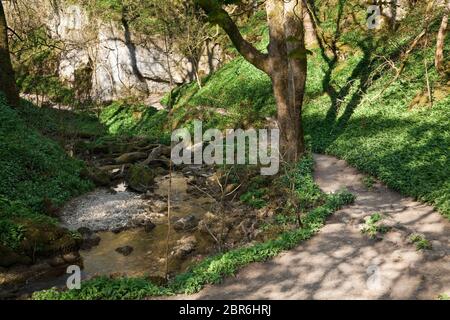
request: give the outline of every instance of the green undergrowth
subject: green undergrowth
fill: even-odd
[[[342,55],[334,65],[327,62],[320,49],[312,49],[313,54],[308,56],[308,76],[303,117],[306,138],[310,141],[314,152],[334,155],[346,160],[353,166],[386,184],[393,189],[434,206],[445,216],[450,219],[450,127],[447,122],[450,117],[450,100],[448,78],[438,75],[433,65],[434,49],[431,45],[427,50],[420,45],[412,52],[401,76],[392,83],[395,73],[383,57],[391,59],[398,67],[400,53],[406,50],[416,35],[414,29],[407,32],[400,32],[387,43],[382,37],[362,35],[356,32],[346,33],[338,44]],[[267,117],[274,117],[276,109],[269,77],[241,58],[236,58],[204,81],[202,88],[193,83],[178,88],[173,95],[175,125],[191,127],[193,119],[203,119],[208,127],[227,128],[265,127]],[[424,59],[428,61],[428,71],[433,97],[432,107],[427,101]],[[432,35],[428,43],[434,43],[439,24],[437,19],[431,25]],[[450,43],[447,37],[445,52],[449,53]],[[326,53],[327,58],[331,59],[330,53]]]
[[[195,82],[176,89],[173,95],[174,97],[173,119],[175,126],[188,125],[194,120],[201,120],[205,122],[206,128],[246,128],[250,126],[257,127],[263,126],[267,116],[274,116],[276,110],[270,80],[265,74],[254,67],[241,58],[237,58],[226,65],[209,78],[200,90]],[[215,112],[216,108],[225,109],[219,114]]]
[[[275,238],[271,240],[254,244],[250,246],[235,249],[207,258],[190,268],[190,270],[173,278],[167,285],[157,286],[145,278],[117,278],[99,277],[82,283],[80,290],[60,291],[56,289],[52,289],[34,293],[33,299],[46,300],[60,299],[64,300],[79,299],[140,299],[152,296],[183,294],[191,294],[199,291],[207,284],[215,284],[221,282],[225,277],[233,275],[241,268],[251,263],[265,261],[274,257],[283,251],[291,249],[301,242],[310,238],[320,230],[329,216],[338,209],[354,201],[354,196],[347,191],[343,191],[329,195],[322,194],[323,203],[309,210],[302,218],[302,227],[282,233]],[[298,164],[297,174],[302,175],[297,177],[302,181],[312,181],[312,157],[308,156]],[[302,184],[297,189],[300,197],[305,197],[309,194],[314,194],[318,189],[316,185]]]
[[[22,107],[18,112],[20,116],[28,127],[34,128],[44,135],[57,140],[64,141],[71,138],[75,139],[80,138],[89,138],[94,139],[102,136],[107,133],[106,127],[99,122],[98,118],[94,115],[85,111],[60,110],[56,108],[46,107],[37,107],[31,103],[23,100]]]
[[[83,163],[69,157],[57,143],[47,138],[37,131],[34,127],[27,125],[21,116],[29,111],[30,120],[36,113],[28,106],[24,106],[24,109],[18,111],[14,110],[7,105],[2,95],[0,95],[0,231],[0,245],[8,249],[19,250],[27,235],[27,231],[40,227],[49,228],[55,225],[55,219],[49,217],[66,201],[72,197],[92,189],[92,184],[80,177],[80,173],[83,168]],[[37,230],[34,234],[40,233]],[[0,260],[6,257],[3,255]]]
[[[128,136],[144,136],[153,141],[167,144],[170,143],[170,131],[165,125],[167,122],[167,112],[163,110],[159,111],[153,107],[139,104],[128,103],[124,101],[116,101],[102,109],[99,119],[107,128],[109,134],[115,136],[121,135]]]

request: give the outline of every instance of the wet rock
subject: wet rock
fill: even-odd
[[[195,236],[187,236],[177,241],[177,244],[172,252],[172,255],[176,258],[184,258],[194,251],[196,247],[197,243]]]
[[[91,168],[83,169],[80,174],[81,176],[90,180],[97,186],[100,187],[107,187],[111,185],[111,178],[107,171],[104,171],[96,168],[90,167]]]
[[[179,231],[184,231],[192,229],[196,227],[198,223],[198,222],[195,216],[193,215],[189,215],[187,216],[177,220],[174,224],[173,226],[174,230]]]
[[[76,263],[80,261],[80,256],[78,252],[71,252],[66,254],[65,253],[62,257],[65,262],[72,264]]]
[[[144,231],[147,232],[151,232],[156,226],[155,224],[150,221],[147,221],[144,226]]]
[[[82,227],[77,230],[82,236],[82,240],[81,249],[84,250],[88,250],[95,246],[96,246],[100,243],[101,239],[98,235],[88,228]]]
[[[167,201],[158,200],[154,200],[151,205],[152,212],[153,211],[159,213],[166,212],[168,208]]]
[[[122,227],[116,227],[111,229],[111,232],[115,234],[117,234],[125,230],[125,227],[121,226]]]
[[[223,232],[226,233],[229,229],[227,224],[223,223],[221,223],[220,218],[216,215],[210,212],[207,212],[203,217],[203,219],[199,222],[198,226],[198,230],[203,233],[205,234],[209,234],[211,233],[215,235],[218,235]]]
[[[49,265],[53,267],[56,267],[64,265],[67,263],[61,256],[56,256],[54,257],[48,261]]]
[[[151,232],[156,226],[148,217],[144,216],[143,217],[139,217],[135,219],[131,222],[131,227],[143,227],[145,232]]]
[[[133,165],[129,170],[127,176],[127,181],[130,188],[135,191],[140,192],[145,192],[149,189],[154,185],[154,181],[155,175],[153,171],[146,166],[138,165]]]
[[[123,246],[125,247],[120,247],[115,250],[117,252],[123,255],[124,256],[129,256],[133,251],[134,250],[133,247],[129,246]]]
[[[9,249],[1,245],[0,246],[0,267],[4,267],[7,268],[17,264],[23,264],[27,265],[32,263],[32,261],[30,257],[24,255],[20,255]]]

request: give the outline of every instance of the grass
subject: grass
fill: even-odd
[[[0,128],[0,194],[12,201],[20,201],[27,207],[36,211],[45,209],[44,199],[56,206],[60,205],[73,196],[89,190],[92,186],[89,182],[80,178],[80,172],[83,168],[82,162],[69,157],[58,144],[42,135],[33,128],[27,126],[16,111],[7,106],[4,100],[0,97],[0,120],[2,124]]]
[[[420,66],[420,58],[416,56],[417,61],[410,64],[404,75],[409,81],[400,80],[389,87],[385,95],[377,99],[370,99],[379,93],[390,78],[389,75],[382,78],[368,89],[365,100],[361,100],[356,106],[352,106],[350,101],[340,107],[337,113],[333,114],[330,97],[326,95],[313,99],[306,105],[304,118],[305,130],[310,136],[314,151],[334,155],[346,160],[352,165],[384,182],[393,189],[435,206],[442,213],[450,219],[450,165],[448,155],[450,147],[450,133],[448,125],[448,119],[450,115],[450,98],[448,94],[440,100],[436,101],[432,108],[426,107],[409,110],[408,105],[413,97],[420,93],[423,87],[422,77],[416,69]],[[436,87],[439,81],[434,77]]]
[[[448,294],[442,293],[444,294],[440,294],[438,297],[438,300],[446,300],[444,301],[450,300],[450,296]]]
[[[0,245],[15,251],[20,250],[24,241],[33,229],[47,230],[56,225],[56,220],[48,216],[53,210],[61,205],[70,198],[85,192],[91,189],[92,184],[80,177],[80,173],[83,168],[83,163],[68,157],[63,149],[55,142],[45,137],[22,119],[21,115],[31,110],[30,106],[25,105],[23,109],[17,111],[10,108],[6,103],[2,95],[0,95],[0,120],[2,124],[0,130]],[[37,114],[33,111],[29,116],[31,118]]]
[[[165,125],[167,122],[167,111],[159,111],[152,107],[146,106],[142,104],[135,104],[124,101],[117,101],[102,109],[100,116],[100,122],[106,126],[109,134],[115,136],[119,135],[126,136],[144,136],[156,142],[168,144],[170,143],[170,130]]]
[[[55,140],[62,142],[66,142],[72,138],[89,138],[94,139],[103,136],[107,133],[107,128],[98,121],[97,117],[84,111],[80,111],[76,112],[68,110],[60,110],[49,107],[37,107],[31,103],[23,100],[22,108],[18,110],[19,115],[26,125],[37,130],[42,134]]]
[[[323,194],[324,202],[320,205],[310,210],[302,218],[302,228],[292,230],[284,232],[274,239],[249,246],[235,249],[205,259],[186,272],[177,276],[166,285],[162,286],[155,285],[145,278],[115,278],[101,277],[83,282],[80,290],[59,291],[55,288],[34,293],[33,298],[38,300],[109,299],[140,299],[152,296],[183,294],[191,294],[199,291],[207,284],[215,284],[221,282],[223,278],[234,274],[241,268],[250,263],[265,261],[276,256],[281,252],[293,248],[300,242],[308,239],[318,232],[325,223],[326,219],[334,212],[343,206],[354,202],[354,196],[345,190],[335,194],[327,195]],[[307,157],[298,164],[298,173],[304,175],[303,179],[308,180],[312,179],[311,157]],[[316,185],[298,188],[299,194],[314,193],[310,188],[316,189]]]
[[[432,245],[430,241],[426,239],[424,235],[418,234],[412,234],[411,236],[410,234],[409,241],[411,241],[414,245],[415,243],[416,248],[418,251],[423,250],[430,250],[432,249]]]
[[[378,236],[380,234],[384,234],[388,232],[389,228],[383,225],[381,222],[383,219],[382,215],[379,213],[375,213],[373,214],[367,218],[365,223],[361,230],[362,234],[367,234],[370,238],[374,238]]]
[[[369,176],[365,176],[362,180],[362,181],[364,185],[368,190],[372,190],[376,182],[376,181],[373,177]]]

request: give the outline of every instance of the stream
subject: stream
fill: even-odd
[[[63,208],[60,218],[62,226],[75,231],[81,227],[88,228],[101,238],[99,244],[87,250],[80,250],[82,273],[82,279],[86,280],[98,276],[147,276],[153,279],[164,279],[166,268],[166,243],[168,226],[167,215],[167,196],[169,188],[169,176],[160,176],[155,179],[155,189],[147,194],[139,194],[128,191],[123,182],[113,189],[98,189],[72,200]],[[187,270],[189,266],[215,250],[213,241],[210,236],[197,230],[199,228],[174,229],[174,223],[182,218],[194,216],[197,224],[214,205],[214,200],[207,196],[188,194],[188,177],[176,172],[172,175],[171,196],[171,225],[169,247],[169,275],[171,276]],[[65,268],[54,268],[50,275],[34,280],[30,279],[5,295],[8,298],[26,297],[35,291],[47,289],[54,287],[64,288],[69,275],[65,273]],[[136,221],[151,221],[152,226],[151,230],[136,225]],[[126,246],[132,248],[131,254],[125,255],[115,250]]]
[[[162,213],[152,212],[149,200],[141,199],[146,210],[138,212],[141,217],[148,215],[156,225],[149,233],[143,228],[131,228],[117,233],[110,231],[102,231],[98,233],[101,239],[99,245],[87,250],[80,251],[83,261],[83,272],[86,277],[101,275],[119,274],[130,276],[140,276],[149,275],[153,277],[165,277],[165,264],[167,227],[167,212]],[[189,215],[194,216],[198,222],[210,210],[213,203],[209,197],[193,197],[187,193],[187,178],[177,173],[172,177],[171,210],[171,218],[172,222]],[[186,270],[190,264],[202,255],[207,254],[211,245],[210,239],[196,231],[176,231],[171,227],[169,247],[175,249],[181,240],[194,234],[195,240],[195,254],[183,259],[171,259],[173,263],[170,263],[170,272],[181,272]],[[157,180],[157,187],[153,194],[163,197],[167,196],[169,183],[169,178],[165,176]],[[116,252],[116,248],[131,246],[133,250],[130,255],[126,256]],[[120,196],[121,192],[114,194]]]

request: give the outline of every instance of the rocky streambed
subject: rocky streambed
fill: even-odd
[[[61,226],[70,230],[79,237],[80,250],[58,253],[31,266],[18,266],[5,270],[0,270],[0,278],[4,284],[0,293],[0,298],[15,298],[55,286],[64,288],[68,277],[66,266],[75,264],[81,267],[83,280],[98,276],[146,276],[162,281],[188,269],[192,264],[209,255],[251,242],[259,235],[258,225],[270,214],[265,210],[254,210],[241,204],[238,195],[239,186],[232,184],[220,184],[222,174],[210,167],[194,166],[175,167],[170,176],[167,169],[167,148],[157,145],[147,146],[140,141],[132,141],[122,145],[101,146],[91,151],[88,160],[92,165],[86,174],[97,183],[98,188],[67,203],[58,213]],[[170,218],[168,207],[169,188],[170,192]],[[166,259],[169,271],[166,275]],[[170,241],[167,246],[167,234]]]
[[[83,235],[86,245],[80,252],[82,258],[84,276],[89,277],[100,275],[120,274],[129,276],[148,275],[161,278],[165,277],[166,243],[168,228],[168,206],[167,197],[169,181],[169,175],[157,177],[155,191],[139,194],[126,190],[117,191],[104,189],[100,189],[72,201],[62,210],[61,219],[63,225],[72,230],[77,230]],[[169,246],[170,272],[174,273],[182,271],[192,262],[211,252],[210,248],[214,246],[209,235],[198,232],[198,225],[213,208],[215,203],[211,198],[204,196],[192,196],[188,194],[188,178],[179,173],[175,173],[172,178],[171,195],[171,228],[169,238]]]

